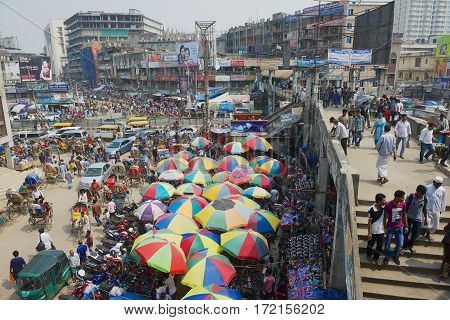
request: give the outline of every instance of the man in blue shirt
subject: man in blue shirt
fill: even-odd
[[[13,276],[16,281],[17,277],[17,276],[22,270],[26,264],[25,260],[21,257],[19,257],[19,253],[16,249],[13,253],[14,258],[10,260],[10,272]]]
[[[77,252],[80,258],[80,262],[82,266],[87,259],[87,254],[88,246],[81,241],[83,240],[79,240],[78,243]]]

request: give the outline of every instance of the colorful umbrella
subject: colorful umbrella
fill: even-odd
[[[229,182],[226,182],[222,183],[216,183],[208,186],[204,188],[202,196],[207,199],[211,201],[218,199],[221,199],[226,196],[234,194],[241,195],[243,194],[243,190],[240,187]]]
[[[173,157],[176,158],[181,158],[187,161],[192,160],[190,159],[194,158],[194,154],[188,151],[183,150],[179,152]]]
[[[244,190],[244,196],[246,196],[250,198],[261,199],[267,199],[271,197],[271,195],[269,192],[262,188],[258,187],[251,187]]]
[[[233,155],[239,155],[248,151],[249,150],[248,147],[243,146],[241,142],[230,142],[225,145],[223,149],[224,149],[224,151]]]
[[[251,175],[255,174],[255,172],[254,168],[253,168],[249,166],[239,166],[235,167],[232,171],[234,172],[235,171],[245,171],[249,174]]]
[[[180,171],[175,169],[171,169],[163,172],[159,175],[158,179],[164,181],[178,181],[183,180],[184,176],[184,174]]]
[[[227,156],[223,158],[220,162],[217,168],[223,171],[232,171],[235,167],[240,166],[248,166],[248,161],[244,158],[240,156],[234,155],[230,155],[232,156]]]
[[[184,184],[183,184],[178,187],[177,188],[175,192],[176,195],[192,195],[201,196],[203,192],[203,189],[199,186],[195,184],[191,183],[186,183]]]
[[[195,217],[196,220],[200,222],[203,227],[211,230],[226,231],[246,226],[249,218],[254,211],[238,201],[223,199],[221,200],[217,200],[212,202],[198,213]]]
[[[202,229],[197,233],[188,233],[183,235],[181,243],[181,247],[187,257],[189,257],[193,254],[206,248],[218,253],[222,252],[222,249],[219,244],[220,242],[220,236],[214,233],[213,233],[206,229]]]
[[[162,160],[157,164],[156,170],[159,174],[167,170],[174,169],[184,172],[188,170],[188,162],[182,158],[170,158]]]
[[[160,216],[166,213],[167,207],[166,205],[161,202],[157,200],[152,200],[154,201],[146,201],[139,206],[134,213],[141,221],[152,221],[156,219]]]
[[[217,161],[207,157],[196,157],[189,162],[189,166],[190,170],[197,170],[208,171],[213,170],[217,168]]]
[[[211,144],[211,142],[205,138],[201,137],[197,137],[193,139],[191,143],[191,146],[199,149],[203,148]]]
[[[140,190],[140,193],[143,198],[147,200],[159,200],[171,198],[175,191],[175,190],[173,186],[171,184],[163,182],[156,182],[146,186]]]
[[[180,246],[182,238],[182,236],[167,229],[157,230],[154,229],[138,237],[134,242],[133,246],[131,250],[133,251],[142,241],[149,239],[157,238],[160,239],[175,243],[178,246]]]
[[[273,188],[272,187],[274,183],[273,180],[269,177],[263,174],[254,174],[251,179],[249,183],[251,185],[267,189]]]
[[[37,184],[40,180],[39,176],[34,172],[33,172],[29,174],[25,177],[25,183],[29,186],[33,186]]]
[[[268,161],[273,160],[273,159],[267,156],[258,156],[254,158],[249,162],[249,165],[254,168],[255,168],[259,166]]]
[[[176,233],[181,234],[189,233],[193,232],[197,232],[199,229],[195,221],[190,218],[183,215],[179,214],[166,213],[158,218],[154,226],[154,228],[158,230],[163,229],[168,229]]]
[[[259,166],[255,169],[256,171],[264,174],[275,175],[282,175],[286,174],[286,170],[284,166],[280,161],[274,159],[267,162],[266,162]]]
[[[225,251],[235,258],[242,260],[252,260],[259,261],[264,257],[269,254],[268,244],[266,238],[259,233],[252,230],[237,229],[232,231],[221,234],[221,245]]]
[[[183,251],[175,244],[166,240],[155,238],[150,238],[142,241],[134,248],[134,252],[141,258],[141,261],[145,262],[147,265],[165,273],[176,274],[184,274],[187,272],[186,259]]]
[[[204,288],[202,287],[197,287],[190,290],[181,300],[243,300],[240,294],[237,290],[226,288],[221,287],[213,284],[213,285]]]
[[[237,185],[241,185],[250,182],[251,178],[251,175],[245,170],[233,170],[229,177],[229,181]]]
[[[215,174],[212,178],[213,182],[215,183],[224,182],[228,181],[230,173],[231,172],[226,171],[222,171]]]
[[[212,183],[212,178],[210,174],[205,171],[197,170],[196,170],[186,173],[186,174],[184,178],[184,181],[188,182],[205,186]]]
[[[277,216],[270,212],[266,210],[259,210],[251,215],[248,222],[247,229],[251,229],[261,234],[275,234],[277,229],[280,224],[280,220]]]
[[[249,208],[254,210],[258,210],[261,208],[259,204],[245,196],[239,195],[230,195],[225,197],[222,199],[226,199],[235,201],[239,202],[243,204]]]
[[[267,140],[262,137],[258,136],[249,136],[242,145],[248,147],[250,150],[255,151],[266,152],[271,149],[273,149],[271,145],[267,141]]]
[[[236,274],[236,271],[227,257],[207,249],[203,250],[193,254],[189,259],[187,263],[188,271],[181,281],[182,284],[191,287],[191,288],[212,285],[228,286],[229,283]]]
[[[183,196],[172,201],[169,207],[168,206],[168,211],[175,214],[181,214],[191,218],[209,204],[204,198],[196,196]]]

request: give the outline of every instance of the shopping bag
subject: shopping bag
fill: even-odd
[[[406,148],[410,148],[410,142],[408,139],[406,146]]]
[[[15,280],[15,279],[12,273],[10,273],[9,278],[10,285],[11,284],[13,284]]]

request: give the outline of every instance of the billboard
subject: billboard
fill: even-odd
[[[334,14],[343,13],[344,9],[344,6],[339,2],[329,2],[331,3],[321,4],[319,10],[319,5],[311,7],[305,8],[302,12],[304,16],[318,16],[320,11],[320,16],[322,16]]]
[[[372,59],[372,49],[366,50],[361,50],[339,49],[328,49],[328,62],[331,63],[343,65],[371,64]]]
[[[180,94],[185,95],[187,94],[188,88],[188,80],[189,82],[188,76],[184,75],[180,75],[182,76],[179,76],[179,86]]]
[[[30,57],[20,57],[19,60],[20,76],[22,82],[35,81],[51,81],[52,79],[51,63],[49,57],[34,56]]]
[[[195,41],[190,41],[188,42],[177,42],[176,44],[176,48],[178,56],[178,66],[183,67],[193,67],[198,65],[198,43]]]
[[[435,60],[435,77],[440,78],[450,78],[450,35],[446,35],[438,37],[437,42]]]
[[[68,84],[66,83],[53,83],[48,85],[48,90],[51,91],[57,91],[68,92],[69,90]]]
[[[254,120],[252,121],[231,121],[230,132],[231,136],[247,136],[252,134],[254,135],[258,135],[262,136],[267,135],[268,120]]]
[[[95,88],[98,87],[98,82],[99,76],[97,66],[97,53],[100,49],[100,44],[92,44],[91,46],[81,49],[81,64],[85,79],[89,82],[91,88]]]

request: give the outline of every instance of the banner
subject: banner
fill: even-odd
[[[49,57],[34,56],[30,57],[20,57],[19,60],[20,76],[22,82],[35,81],[51,81],[52,79],[51,63]]]
[[[16,87],[14,86],[5,86],[4,89],[5,89],[5,93],[16,93]]]
[[[222,67],[231,67],[231,61],[229,60],[219,60],[219,66]]]
[[[167,62],[177,62],[178,60],[178,56],[175,54],[167,54],[162,56],[162,61]]]
[[[306,67],[304,68],[311,67],[317,67],[325,65],[326,61],[320,60],[298,60],[298,67]]]
[[[47,83],[37,82],[35,83],[28,83],[27,85],[28,91],[48,91],[48,85]]]
[[[258,120],[254,121],[231,121],[230,132],[231,136],[247,136],[252,134],[254,135],[258,135],[262,136],[267,134],[268,121],[266,120]]]
[[[60,91],[65,92],[69,91],[69,88],[67,83],[53,83],[48,85],[48,90],[51,91]]]
[[[232,60],[231,63],[231,67],[244,67],[245,65],[245,61],[243,60]]]
[[[178,56],[178,65],[181,67],[190,67],[197,66],[198,64],[198,45],[197,41],[191,41],[189,42],[177,42],[176,45]]]
[[[188,86],[188,76],[184,75],[180,75],[182,76],[179,76],[179,87],[180,93],[181,95],[185,95],[187,94]]]
[[[328,49],[328,62],[331,63],[347,65],[364,64],[370,64],[372,60],[372,50],[362,50],[340,49]]]

